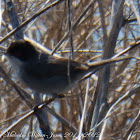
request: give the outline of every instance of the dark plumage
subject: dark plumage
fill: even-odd
[[[8,49],[7,50],[6,55],[16,74],[18,78],[30,88],[38,92],[40,92],[50,94],[59,94],[66,90],[69,90],[78,81],[86,74],[99,68],[107,64],[126,59],[128,59],[128,57],[124,58],[120,58],[109,60],[104,60],[90,64],[82,64],[78,62],[71,60],[70,61],[67,59],[63,58],[59,58],[43,53],[41,53],[35,49],[35,48],[30,42],[26,41],[15,41],[17,42],[12,42]]]

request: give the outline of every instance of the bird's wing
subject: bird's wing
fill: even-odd
[[[69,60],[64,58],[59,58],[48,55],[48,56],[45,55],[41,57],[39,62],[34,65],[30,71],[31,75],[39,77],[41,77],[45,76],[50,77],[56,75],[67,75],[70,71],[70,73],[73,72],[78,72],[87,70],[89,68],[85,63],[85,65],[80,63],[73,60]]]

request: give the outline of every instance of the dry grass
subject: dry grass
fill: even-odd
[[[24,34],[30,38],[38,42],[59,55],[67,58],[70,57],[80,62],[86,62],[90,60],[97,61],[109,54],[104,54],[107,50],[111,57],[112,56],[122,51],[129,46],[130,42],[135,44],[136,38],[139,38],[140,26],[133,8],[125,2],[123,9],[124,25],[119,32],[115,45],[115,47],[111,41],[110,46],[105,48],[105,44],[109,41],[109,30],[112,22],[111,17],[112,9],[111,0],[105,0],[97,2],[93,2],[88,0],[71,0],[71,28],[70,26],[68,16],[68,6],[67,1],[65,1],[47,11],[24,27]],[[70,139],[68,136],[68,132],[72,132],[72,140],[77,136],[74,131],[67,127],[61,118],[62,115],[76,130],[79,130],[79,128],[83,110],[87,84],[89,84],[88,94],[87,98],[88,102],[85,112],[83,127],[83,133],[88,133],[93,127],[91,124],[93,114],[100,89],[105,87],[107,100],[108,105],[101,118],[103,119],[110,107],[116,102],[126,93],[132,90],[131,96],[128,96],[115,106],[113,108],[109,115],[108,121],[106,123],[103,139],[107,140],[118,139],[125,139],[128,137],[133,140],[138,140],[140,136],[140,124],[138,119],[137,119],[140,107],[140,92],[133,90],[136,84],[139,84],[139,70],[140,68],[139,61],[134,59],[112,65],[111,68],[109,83],[105,83],[101,85],[102,72],[98,72],[90,78],[89,83],[87,83],[88,80],[83,81],[76,85],[72,90],[67,93],[68,97],[52,102],[49,106],[52,110],[47,112],[49,119],[50,128],[54,134],[54,140],[65,139],[63,140]],[[3,76],[0,70],[0,134],[30,110],[26,104],[19,96],[12,86],[3,78]],[[48,4],[45,0],[34,1],[22,0],[19,1],[15,0],[14,2],[18,15],[20,23],[26,20],[35,14],[39,10],[44,7],[53,2],[53,0],[48,0]],[[23,133],[24,135],[23,139],[27,138],[28,132],[33,131],[37,133],[41,133],[37,119],[33,115],[20,122],[10,131],[19,134]],[[2,13],[1,34],[1,38],[5,37],[11,28],[9,19],[5,8],[5,4],[2,2]],[[13,80],[24,89],[30,93],[32,92],[16,79],[6,61],[2,61],[2,57],[0,57],[0,63],[2,67]],[[139,46],[125,54],[139,57],[140,53]],[[1,44],[6,48],[14,38],[13,36]],[[103,129],[104,129],[102,123],[97,130],[99,136]],[[140,12],[138,10],[140,2],[136,0],[135,3],[136,12]],[[58,46],[58,42],[66,35],[63,41]],[[9,140],[16,139],[13,137],[5,137],[6,140],[11,139]],[[106,49],[111,49],[114,48],[114,53]],[[49,112],[56,111],[53,115]],[[129,19],[134,19],[134,23]],[[131,124],[136,121],[135,125]],[[58,118],[57,115],[61,115]],[[35,139],[40,139],[36,137]]]

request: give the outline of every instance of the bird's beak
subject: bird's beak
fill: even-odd
[[[7,49],[1,46],[0,47],[0,55],[2,55],[6,53],[7,51]]]

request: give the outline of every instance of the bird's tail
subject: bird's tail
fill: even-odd
[[[107,65],[108,64],[109,64],[121,61],[126,60],[128,60],[136,57],[128,56],[123,56],[125,57],[120,57],[108,59],[103,60],[90,63],[88,63],[89,69],[89,73],[91,71],[95,71],[95,72],[101,68]]]

